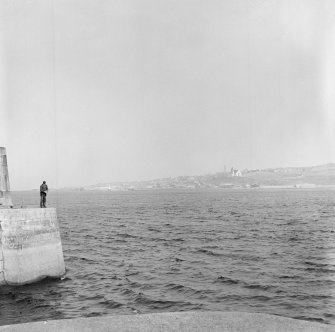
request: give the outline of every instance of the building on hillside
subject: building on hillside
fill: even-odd
[[[231,176],[235,177],[238,176],[236,177],[240,177],[242,176],[242,172],[240,170],[236,169],[235,170],[232,166],[231,171]]]

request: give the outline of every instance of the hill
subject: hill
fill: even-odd
[[[266,188],[270,187],[295,188],[301,188],[327,186],[335,186],[335,163],[332,163],[323,165],[307,167],[271,168],[266,169],[246,170],[237,173],[240,176],[233,176],[231,172],[221,172],[213,174],[193,176],[184,176],[164,178],[147,181],[121,182],[115,182],[101,183],[80,188],[75,188],[78,190],[103,190],[108,191],[131,190],[158,189],[172,189],[177,188],[184,189],[207,188]]]

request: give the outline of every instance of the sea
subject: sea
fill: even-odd
[[[6,286],[0,287],[0,325],[49,320],[96,316],[189,311],[237,311],[270,314],[335,325],[335,189],[261,189],[246,189],[153,190],[112,192],[84,191],[80,192],[50,191],[47,200],[47,206],[57,208],[58,218],[67,273],[63,278],[43,280],[33,284],[15,287]],[[13,192],[14,205],[39,206],[39,191]]]

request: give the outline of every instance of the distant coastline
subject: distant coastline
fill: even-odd
[[[115,182],[107,182],[84,186],[60,188],[59,190],[72,191],[125,191],[142,190],[165,189],[198,189],[202,188],[223,189],[237,189],[241,188],[250,189],[292,189],[335,188],[335,163],[325,164],[325,165],[306,167],[298,167],[276,168],[249,170],[245,169],[241,170],[232,169],[227,172],[220,172],[212,174],[192,176],[182,176],[165,178],[143,181]]]

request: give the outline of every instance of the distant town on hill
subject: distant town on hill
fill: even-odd
[[[323,165],[308,167],[267,168],[269,169],[242,170],[231,168],[229,171],[212,174],[193,176],[183,176],[164,178],[145,181],[119,182],[112,182],[102,183],[76,188],[63,188],[63,190],[98,191],[117,191],[140,190],[165,189],[186,189],[209,188],[248,188],[252,189],[261,188],[311,188],[335,186],[335,163],[332,163]]]

